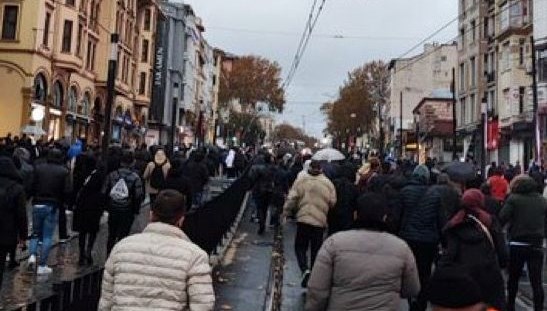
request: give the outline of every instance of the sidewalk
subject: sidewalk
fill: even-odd
[[[215,310],[259,311],[263,309],[266,297],[266,288],[268,281],[271,259],[273,236],[272,232],[268,229],[262,237],[257,234],[258,224],[250,221],[252,209],[249,205],[246,211],[231,245],[228,249],[222,262],[214,272],[215,290],[217,300]]]

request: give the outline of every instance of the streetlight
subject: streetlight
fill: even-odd
[[[111,134],[111,121],[112,109],[114,98],[116,71],[117,68],[118,46],[119,37],[117,33],[113,33],[111,36],[111,51],[109,59],[108,67],[107,86],[107,94],[105,110],[104,133],[102,140],[102,151],[103,159],[106,164],[106,160],[108,153],[108,147]]]
[[[45,109],[42,107],[34,107],[31,113],[31,119],[35,122],[40,122],[44,119],[45,115]]]
[[[487,130],[488,132],[487,123],[487,102],[486,98],[483,98],[481,104],[481,113],[482,135],[482,141],[483,143],[481,155],[481,178],[485,179],[486,175],[486,160],[488,141],[488,137]]]

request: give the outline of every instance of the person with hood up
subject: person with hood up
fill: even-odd
[[[66,235],[66,218],[60,215],[65,212],[64,204],[71,191],[70,177],[68,169],[63,164],[64,157],[62,151],[54,148],[48,151],[47,162],[36,165],[32,190],[33,194],[32,211],[33,218],[32,235],[30,242],[29,249],[28,269],[33,272],[36,267],[36,263],[38,254],[38,239],[42,241],[41,253],[37,270],[37,274],[48,274],[53,271],[47,264],[50,248],[51,250],[53,236],[58,216],[59,218],[59,238],[63,239],[62,232],[64,229]],[[61,219],[65,219],[64,223]]]
[[[499,218],[502,225],[509,224],[509,230],[508,235],[510,240],[509,245],[510,256],[509,261],[509,276],[507,285],[508,297],[508,311],[515,311],[515,301],[518,290],[518,286],[524,265],[527,264],[530,281],[533,292],[533,302],[535,311],[543,310],[544,296],[542,276],[543,268],[543,242],[545,238],[547,215],[547,200],[539,193],[535,181],[527,175],[519,175],[510,182],[510,194],[506,200],[504,206],[500,212]]]
[[[162,190],[166,189],[170,189],[175,190],[179,192],[185,196],[186,206],[186,210],[190,210],[192,206],[192,184],[191,180],[187,178],[183,171],[185,162],[184,158],[178,157],[171,162],[171,168],[165,181],[164,187]]]
[[[350,162],[340,166],[338,176],[333,181],[336,191],[337,201],[334,207],[329,211],[328,218],[328,234],[331,235],[337,232],[352,229],[354,219],[354,213],[357,207],[357,199],[359,195],[355,182],[356,173],[354,167]]]
[[[158,148],[155,152],[153,161],[149,162],[145,169],[143,176],[143,180],[145,181],[146,193],[148,193],[150,197],[150,204],[153,204],[154,200],[161,189],[163,189],[165,180],[166,179],[171,166],[163,148]]]
[[[97,163],[97,159],[91,154],[84,153],[77,158],[86,171],[80,172],[87,175],[75,196],[73,226],[73,230],[79,233],[78,239],[79,241],[79,265],[87,264],[89,265],[93,264],[92,251],[100,226],[100,221],[104,211],[105,197],[101,192],[102,186],[106,176],[106,168],[101,163]]]
[[[416,259],[420,281],[421,288],[425,288],[430,277],[433,262],[438,252],[438,246],[440,239],[440,232],[444,224],[442,223],[441,202],[439,195],[428,194],[430,173],[428,168],[424,165],[418,165],[413,171],[407,185],[401,189],[400,193],[401,211],[402,214],[400,224],[399,236],[408,243]],[[410,306],[410,311],[425,311],[427,307],[427,301],[423,290],[415,300],[411,301]]]
[[[494,168],[492,175],[488,178],[487,182],[490,186],[491,196],[501,204],[503,204],[503,200],[504,201],[509,189],[509,185],[507,181],[503,175],[501,168]]]
[[[354,229],[337,233],[327,239],[320,250],[309,281],[305,310],[310,311],[343,310],[364,310],[385,311],[398,310],[400,306],[400,299],[418,295],[420,288],[416,265],[413,254],[405,242],[397,237],[386,232],[387,203],[382,195],[371,193],[364,195],[358,199],[357,216]]]
[[[15,164],[19,171],[21,175],[24,188],[27,198],[30,194],[32,189],[32,183],[34,176],[34,168],[31,163],[31,154],[27,149],[19,147],[14,150],[13,156]]]
[[[329,211],[336,203],[336,191],[334,186],[330,180],[323,175],[320,162],[313,160],[310,164],[308,174],[303,176],[295,182],[290,190],[284,206],[284,215],[288,215],[296,212],[297,224],[297,230],[295,240],[295,251],[299,267],[302,273],[302,287],[306,287],[315,259],[323,241],[324,230],[327,226],[327,216]],[[309,264],[307,253],[311,247],[311,265]]]
[[[209,180],[209,173],[206,164],[204,163],[205,155],[202,150],[195,150],[190,156],[189,160],[183,165],[182,170],[183,175],[187,177],[191,182],[192,191],[191,189],[192,197],[186,198],[194,204],[200,206],[202,202],[202,197],[205,186]]]
[[[464,192],[461,201],[461,208],[448,222],[443,230],[445,244],[444,251],[437,269],[442,269],[447,266],[461,266],[475,280],[481,289],[482,301],[498,310],[505,310],[506,306],[505,299],[505,290],[501,270],[506,266],[507,258],[505,247],[505,240],[500,226],[495,217],[486,212],[484,195],[477,189],[470,189]]]
[[[0,288],[1,290],[4,269],[7,253],[11,252],[18,244],[22,244],[26,240],[28,227],[27,222],[26,200],[21,177],[10,157],[0,156],[0,201],[3,204],[0,204]],[[10,255],[10,259],[15,263],[15,258]]]

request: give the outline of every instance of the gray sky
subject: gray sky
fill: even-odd
[[[305,119],[307,133],[320,137],[325,126],[324,118],[319,111],[320,104],[337,94],[338,88],[346,78],[347,72],[371,60],[380,59],[388,61],[392,58],[398,57],[440,27],[457,16],[457,0],[328,0],[314,32],[317,36],[312,37],[297,73],[287,91],[287,105],[284,113],[277,117],[278,122],[286,121],[294,125],[301,127]],[[206,31],[205,36],[209,43],[226,51],[241,55],[251,54],[260,55],[276,61],[282,66],[284,79],[291,64],[313,0],[184,0],[185,3],[192,5],[196,14],[202,18]],[[453,24],[433,39],[445,43],[456,36],[457,23]],[[340,35],[347,38],[328,38],[322,35]],[[420,53],[421,49],[413,50],[413,54]]]

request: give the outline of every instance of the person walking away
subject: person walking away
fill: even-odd
[[[106,198],[106,206],[109,214],[108,221],[108,229],[109,227],[107,246],[107,253],[109,255],[115,243],[129,235],[135,216],[139,213],[140,207],[144,197],[142,190],[142,181],[137,173],[133,172],[131,169],[134,159],[132,152],[128,150],[123,150],[121,160],[121,167],[115,170],[108,175],[101,191],[102,195]]]
[[[146,191],[150,197],[150,204],[153,204],[157,194],[164,186],[165,179],[167,175],[170,168],[170,164],[165,153],[164,149],[160,148],[155,151],[154,155],[154,159],[147,165],[142,178],[146,181]]]
[[[297,230],[295,240],[295,251],[299,267],[302,273],[302,287],[306,287],[308,280],[318,252],[323,241],[324,231],[327,226],[327,217],[329,210],[335,206],[337,200],[335,187],[330,180],[323,175],[321,168],[320,162],[312,160],[310,164],[308,174],[302,176],[300,180],[294,183],[290,191],[284,206],[284,216],[296,213],[297,223]],[[310,257],[311,266],[308,260],[307,253],[310,248]]]
[[[419,274],[420,284],[422,289],[426,287],[430,276],[433,262],[438,252],[438,246],[440,239],[440,232],[444,224],[440,223],[442,219],[441,204],[441,195],[440,191],[429,191],[429,169],[424,165],[419,165],[414,169],[407,185],[401,189],[400,195],[402,214],[399,235],[402,239],[406,241],[415,256]],[[427,302],[424,291],[421,291],[417,298],[410,301],[410,311],[425,311],[427,307]]]
[[[89,154],[85,154],[78,160],[82,161],[84,166],[92,169],[83,183],[75,198],[73,226],[73,230],[79,233],[79,259],[78,263],[82,265],[86,264],[93,265],[92,251],[100,226],[100,221],[104,211],[105,198],[101,191],[106,175],[106,168],[100,163],[98,164],[96,158]]]
[[[192,206],[192,184],[191,180],[184,175],[183,171],[185,160],[179,157],[174,159],[171,163],[171,167],[168,174],[167,178],[165,181],[164,188],[161,190],[170,189],[175,190],[179,192],[185,196],[186,206],[186,210],[189,211]]]
[[[158,195],[151,209],[150,216],[151,223],[144,229],[143,233],[133,235],[122,240],[114,248],[105,265],[99,311],[120,310],[195,310],[206,311],[213,310],[215,300],[208,255],[188,238],[181,229],[184,219],[186,202],[183,195],[173,190],[163,190]]]
[[[271,201],[274,190],[276,169],[271,163],[271,155],[267,153],[265,154],[259,155],[258,160],[252,167],[249,173],[249,177],[253,185],[253,198],[255,202],[259,226],[258,234],[260,235],[264,234],[267,214]]]
[[[227,176],[229,179],[238,177],[237,176],[237,172],[234,164],[235,160],[236,152],[232,147],[228,152],[225,161]]]
[[[13,162],[9,157],[0,156],[0,290],[2,287],[2,281],[6,258],[7,254],[16,248],[17,244],[23,244],[27,237],[27,232],[28,228],[27,221],[26,201],[24,189],[22,185],[22,179]],[[15,260],[11,254],[9,260]]]
[[[278,163],[273,169],[274,179],[273,184],[274,184],[271,198],[270,203],[272,209],[271,214],[270,225],[275,226],[280,226],[280,215],[282,214],[283,208],[284,203],[289,190],[289,171],[288,164],[284,161],[284,157],[280,157],[282,158],[278,158]]]
[[[333,182],[336,192],[337,201],[334,207],[329,210],[328,219],[328,232],[329,236],[341,231],[348,230],[353,227],[354,213],[357,207],[357,200],[359,193],[356,185],[355,184],[356,171],[351,163],[346,163],[340,167],[338,177]]]
[[[436,269],[442,269],[446,266],[458,266],[463,267],[479,286],[482,294],[482,301],[498,310],[506,310],[505,290],[501,270],[506,267],[507,259],[505,240],[501,228],[495,217],[491,215],[486,211],[484,194],[478,189],[470,189],[464,192],[461,201],[461,208],[449,221],[443,230],[445,244],[442,257]]]
[[[234,159],[234,163],[233,161],[234,168],[236,171],[236,176],[239,177],[242,175],[244,170],[246,166],[246,161],[245,157],[240,149],[238,149],[235,154]]]
[[[368,193],[358,199],[355,225],[354,229],[337,233],[328,238],[323,244],[320,250],[309,281],[305,307],[306,311],[327,310],[365,310],[384,311],[398,310],[400,305],[400,298],[415,296],[419,293],[420,288],[416,264],[411,250],[403,240],[391,234],[386,232],[387,202],[381,194]]]
[[[492,176],[488,178],[487,182],[490,186],[492,197],[499,202],[500,205],[502,205],[505,199],[509,189],[509,185],[507,181],[504,177],[502,172],[500,169],[496,168],[494,171]]]
[[[510,194],[505,202],[504,206],[500,212],[499,217],[502,226],[509,223],[509,230],[508,235],[510,240],[509,245],[510,256],[509,259],[509,277],[507,282],[508,302],[508,310],[511,311],[515,310],[515,301],[518,290],[519,280],[522,273],[523,266],[527,264],[528,272],[533,293],[533,303],[535,311],[543,310],[544,297],[542,276],[543,268],[543,243],[545,236],[545,224],[547,213],[547,201],[537,190],[537,186],[533,179],[526,175],[519,175],[513,179],[510,185]]]
[[[47,266],[48,257],[52,244],[53,235],[55,230],[58,214],[64,212],[64,206],[66,199],[70,193],[71,187],[69,180],[69,171],[64,165],[64,157],[62,151],[56,148],[48,150],[47,162],[36,165],[33,184],[32,230],[32,234],[29,247],[28,269],[33,272],[36,267],[37,256],[39,256],[39,261],[37,271],[38,274],[47,274],[52,272],[51,268]],[[41,254],[38,253],[38,239],[42,241]],[[61,227],[59,239],[62,239],[61,232]],[[60,227],[64,224],[60,222]]]
[[[195,150],[190,156],[189,160],[183,165],[182,169],[182,173],[187,179],[191,181],[191,185],[192,189],[191,192],[192,196],[187,199],[191,201],[191,203],[201,207],[203,193],[205,186],[209,180],[209,173],[206,164],[204,163],[205,155],[202,150]]]

